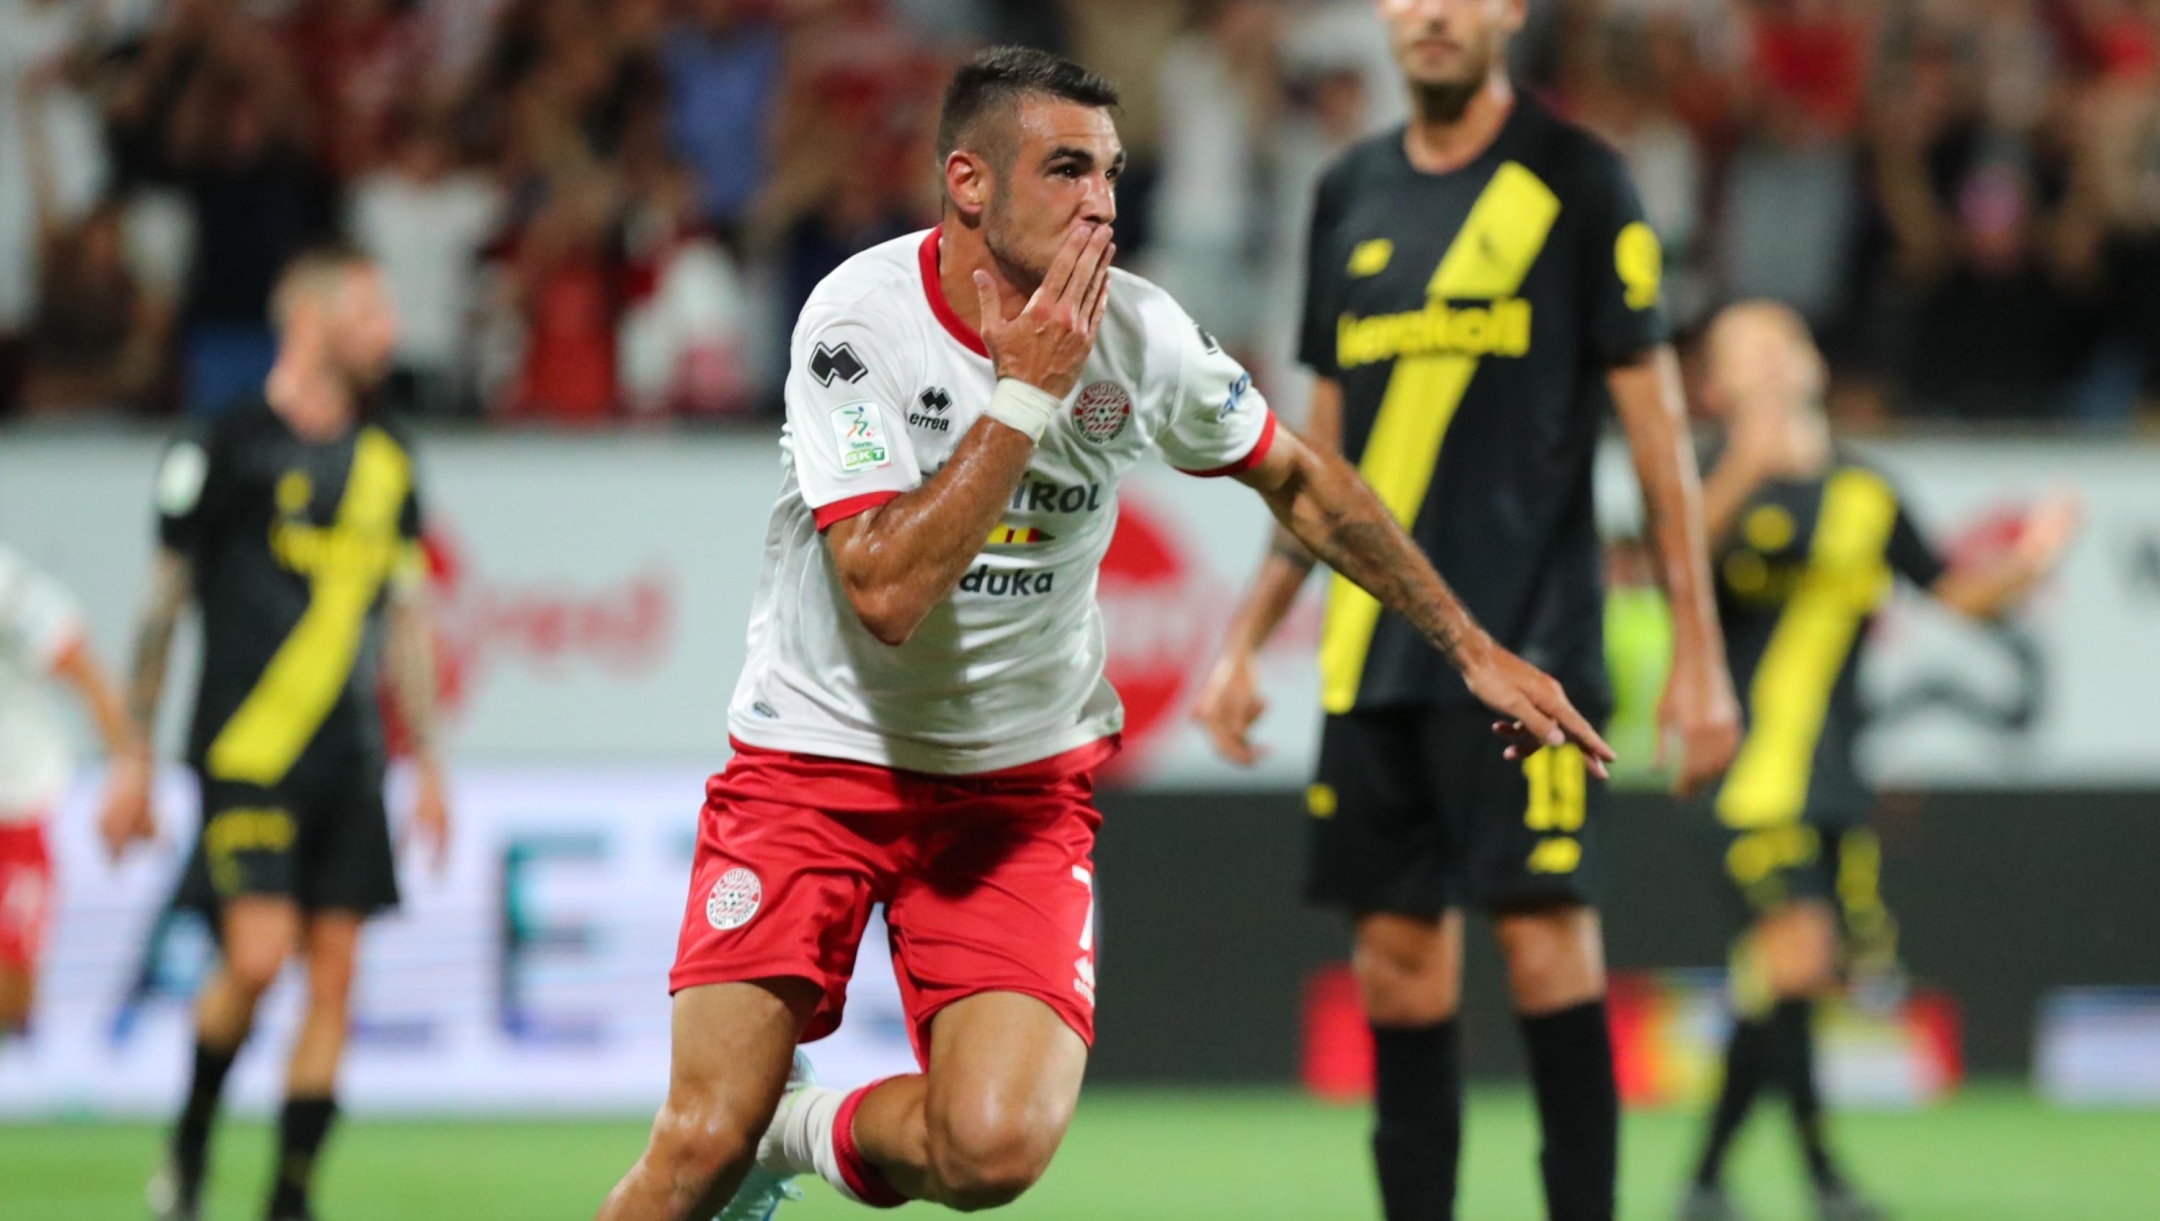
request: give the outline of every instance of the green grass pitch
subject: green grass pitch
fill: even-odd
[[[1037,1190],[1003,1214],[1017,1221],[1283,1221],[1378,1216],[1364,1157],[1364,1111],[1319,1105],[1287,1092],[1145,1092],[1101,1090],[1088,1093],[1059,1158]],[[1856,1175],[1892,1205],[1900,1221],[2149,1221],[2160,1216],[2160,1112],[2056,1112],[2012,1088],[1970,1089],[1953,1105],[1920,1112],[1845,1116],[1836,1130]],[[639,1122],[354,1122],[334,1135],[317,1203],[326,1221],[583,1221],[642,1144]],[[146,1124],[65,1123],[0,1126],[0,1216],[12,1221],[134,1221],[160,1133]],[[1533,1182],[1534,1116],[1522,1092],[1478,1091],[1469,1110],[1461,1217],[1466,1221],[1534,1221],[1542,1216]],[[1695,1146],[1697,1116],[1663,1111],[1629,1115],[1624,1133],[1623,1218],[1664,1219]],[[1742,1141],[1733,1179],[1753,1221],[1803,1221],[1797,1171],[1782,1110],[1764,1109]],[[270,1152],[270,1132],[260,1123],[234,1123],[222,1132],[208,1221],[256,1221]],[[869,1217],[816,1184],[804,1202],[783,1208],[780,1221]]]

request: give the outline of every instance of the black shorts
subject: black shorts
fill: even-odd
[[[1546,748],[1526,760],[1506,760],[1489,711],[1476,707],[1402,707],[1329,716],[1324,724],[1317,781],[1308,792],[1310,846],[1306,895],[1314,903],[1360,911],[1428,915],[1469,904],[1495,909],[1596,902],[1603,888],[1604,789],[1575,747]]]
[[[1862,826],[1818,825],[1801,821],[1763,828],[1729,831],[1724,859],[1727,876],[1752,919],[1794,902],[1821,901],[1833,905],[1848,936],[1865,942],[1886,936],[1890,925],[1880,891],[1881,849],[1876,834]]]
[[[367,915],[395,906],[400,900],[380,771],[358,770],[337,782],[303,785],[288,783],[268,788],[245,783],[201,778],[202,820],[178,895],[180,905],[213,912],[228,900],[248,895],[290,898],[304,910],[345,910]]]

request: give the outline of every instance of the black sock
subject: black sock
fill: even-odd
[[[1725,1058],[1724,1079],[1712,1119],[1712,1125],[1697,1169],[1696,1184],[1704,1188],[1718,1185],[1730,1145],[1744,1123],[1769,1073],[1773,1034],[1767,1020],[1736,1020],[1729,1036]]]
[[[198,1041],[195,1047],[193,1068],[188,1095],[174,1128],[171,1149],[180,1202],[185,1207],[191,1207],[198,1201],[205,1172],[210,1136],[218,1110],[224,1083],[238,1053],[238,1049],[217,1049]]]
[[[1817,1187],[1834,1188],[1844,1183],[1828,1150],[1821,1102],[1815,1072],[1813,1025],[1813,1002],[1805,997],[1779,1001],[1771,1019],[1778,1079],[1787,1095],[1811,1180]]]
[[[309,1190],[316,1161],[336,1114],[336,1104],[331,1096],[295,1096],[285,1100],[280,1117],[280,1153],[268,1213],[271,1221],[309,1216]]]
[[[1550,1221],[1611,1221],[1614,1215],[1618,1135],[1618,1100],[1606,1006],[1603,998],[1553,1013],[1520,1019],[1544,1138],[1540,1162]]]
[[[1453,1216],[1462,1126],[1463,1088],[1458,1022],[1452,1018],[1426,1027],[1372,1027],[1375,1050],[1375,1123],[1372,1144],[1386,1221],[1446,1221]]]

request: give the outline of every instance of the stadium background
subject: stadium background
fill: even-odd
[[[281,257],[342,227],[383,261],[409,328],[392,397],[423,421],[460,836],[446,873],[407,869],[410,906],[368,942],[346,1095],[360,1120],[338,1138],[323,1203],[333,1217],[580,1217],[633,1152],[664,1073],[663,988],[699,776],[717,765],[772,466],[778,364],[795,303],[842,257],[935,215],[926,121],[949,65],[990,39],[1051,45],[1119,79],[1135,169],[1121,193],[1121,260],[1172,287],[1294,420],[1305,391],[1287,356],[1307,187],[1332,153],[1401,111],[1365,0],[542,0],[0,0],[0,536],[83,598],[101,656],[118,661],[149,550],[149,484],[159,440],[180,417],[214,410],[267,365],[262,296]],[[1844,1124],[1860,1172],[1908,1217],[2142,1219],[2160,1198],[2160,958],[2146,864],[2160,858],[2160,749],[2160,450],[2145,436],[2160,279],[2160,21],[2128,0],[1532,0],[1520,78],[1625,151],[1670,259],[1666,291],[1684,327],[1722,300],[1767,294],[1801,308],[1833,354],[1835,418],[1900,479],[1946,547],[1986,550],[2016,505],[2051,486],[2078,487],[2092,512],[2083,542],[2017,627],[1981,634],[1903,601],[1886,617],[1869,696],[1889,714],[1869,750],[1913,993],[1858,997],[1832,1039],[1833,1092],[1876,1107]],[[1310,1095],[1354,1093],[1359,1050],[1331,977],[1342,930],[1295,902],[1318,610],[1308,602],[1268,658],[1270,757],[1251,774],[1215,763],[1183,715],[1234,594],[1262,552],[1265,522],[1252,498],[1157,472],[1129,490],[1103,590],[1132,745],[1103,804],[1101,1045],[1072,1147],[1016,1216],[1161,1217],[1363,1215],[1361,1115]],[[115,871],[95,857],[79,805],[59,816],[62,906],[34,1039],[0,1050],[0,1216],[127,1217],[183,1066],[182,996],[202,960],[200,931],[156,922],[189,823],[176,778],[164,844]],[[1609,928],[1628,1003],[1626,1216],[1660,1216],[1677,1189],[1716,1030],[1715,975],[1733,926],[1712,832],[1660,800],[1638,771]],[[1492,959],[1472,960],[1474,1104],[1465,1216],[1531,1217],[1531,1125]],[[1657,682],[1658,607],[1629,590],[1609,624],[1631,759]],[[873,952],[845,1036],[820,1056],[840,1080],[904,1056]],[[1760,1117],[1742,1191],[1776,1219],[1794,1173]],[[241,1217],[260,1140],[243,1129],[221,1143],[221,1217]],[[258,1112],[276,1095],[276,1055],[243,1059],[237,1102]],[[1634,520],[1622,462],[1606,462],[1599,497],[1615,537]]]

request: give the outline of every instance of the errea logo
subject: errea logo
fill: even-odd
[[[909,412],[908,419],[909,426],[930,432],[946,433],[950,431],[951,421],[948,414],[952,403],[949,393],[940,387],[933,386],[922,391],[917,400],[917,408]]]

